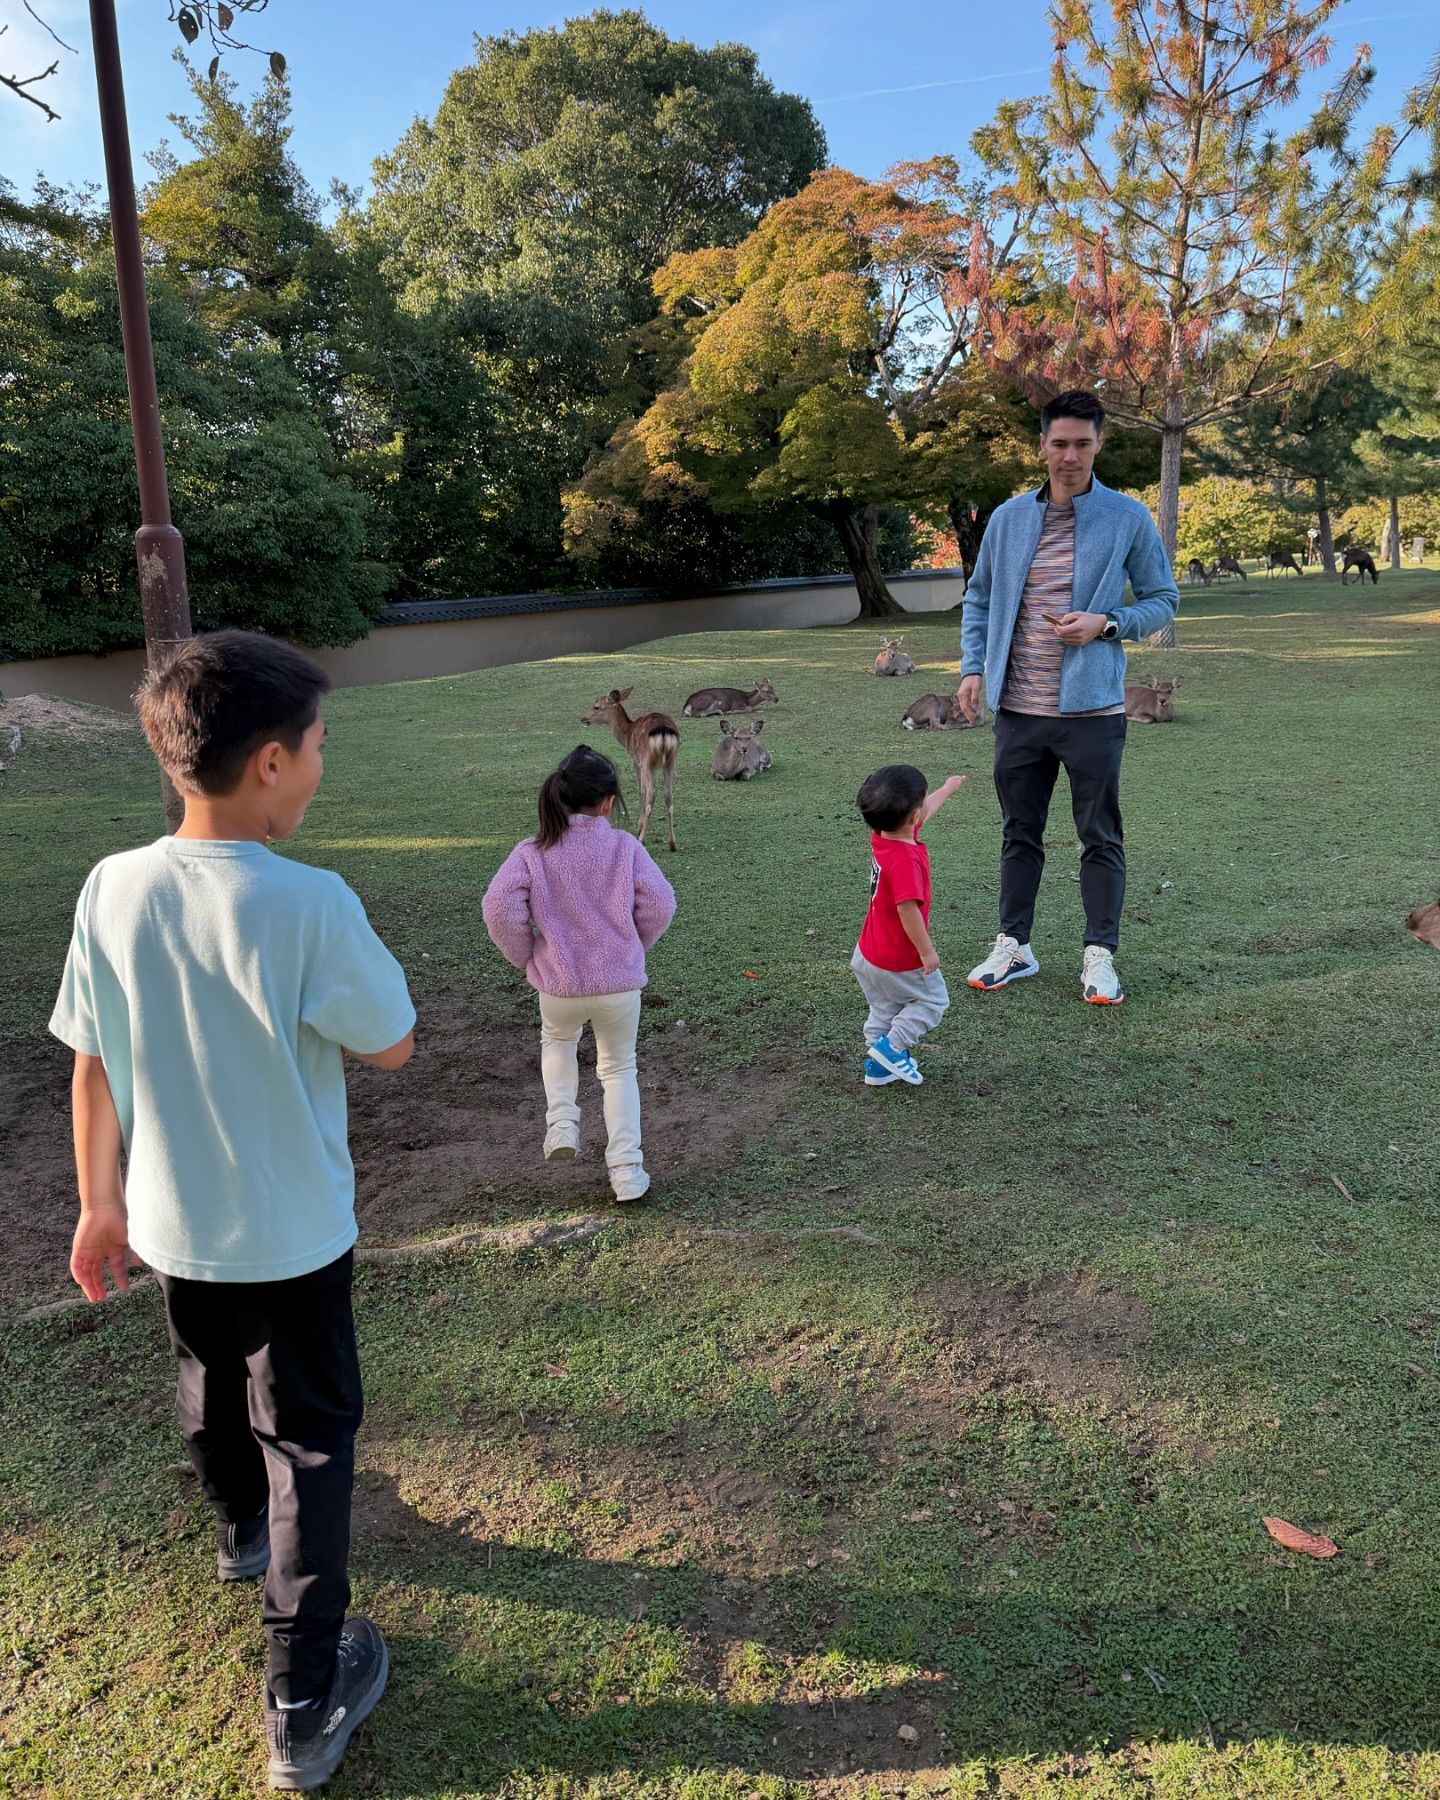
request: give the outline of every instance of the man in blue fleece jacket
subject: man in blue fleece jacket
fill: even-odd
[[[1039,972],[1030,941],[1050,802],[1061,765],[1068,775],[1075,826],[1082,844],[1081,888],[1086,920],[1081,993],[1089,1004],[1120,1004],[1125,997],[1114,964],[1126,880],[1118,781],[1125,738],[1123,639],[1144,639],[1173,619],[1180,600],[1169,561],[1147,508],[1095,480],[1092,467],[1103,442],[1105,411],[1093,393],[1074,391],[1058,395],[1041,410],[1041,444],[1049,474],[1043,487],[1002,504],[989,521],[963,606],[960,701],[972,723],[979,718],[982,688],[995,714],[995,780],[1003,817],[999,932],[992,953],[969,974],[969,986],[985,992]]]

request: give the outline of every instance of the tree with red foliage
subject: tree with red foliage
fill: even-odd
[[[991,311],[994,358],[1038,397],[1072,386],[1098,387],[1111,417],[1161,434],[1160,527],[1165,547],[1174,556],[1182,448],[1187,432],[1310,381],[1356,352],[1381,323],[1376,310],[1354,325],[1368,267],[1367,241],[1383,222],[1390,240],[1407,229],[1420,186],[1400,169],[1404,147],[1440,122],[1438,71],[1408,97],[1400,127],[1380,126],[1360,147],[1350,144],[1350,126],[1374,76],[1365,46],[1313,114],[1288,137],[1277,136],[1272,117],[1297,99],[1302,77],[1325,66],[1332,46],[1323,29],[1341,0],[1109,0],[1109,24],[1102,27],[1094,0],[1054,0],[1050,13],[1055,53],[1047,96],[1006,103],[974,143],[1012,207],[1034,215],[1054,260],[1052,278],[1034,307]]]

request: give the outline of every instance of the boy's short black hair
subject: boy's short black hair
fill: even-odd
[[[896,764],[883,767],[867,778],[859,790],[857,802],[863,818],[873,831],[882,832],[895,829],[903,823],[925,799],[929,787],[921,770],[910,765]]]
[[[287,643],[242,630],[223,630],[197,635],[183,643],[158,667],[147,672],[135,699],[147,740],[162,767],[179,790],[221,797],[237,788],[249,757],[263,744],[276,740],[294,752],[317,717],[319,704],[331,684],[328,676],[313,660]]]
[[[1084,390],[1072,390],[1057,395],[1043,406],[1040,414],[1042,435],[1048,435],[1055,421],[1061,418],[1072,418],[1092,423],[1097,437],[1103,436],[1106,422],[1105,411],[1099,399],[1091,392]]]

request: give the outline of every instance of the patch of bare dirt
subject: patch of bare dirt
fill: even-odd
[[[541,1161],[545,1105],[539,1067],[538,1018],[527,995],[450,995],[422,1005],[415,1057],[399,1074],[349,1065],[350,1137],[356,1170],[356,1208],[362,1244],[397,1245],[441,1229],[511,1222],[518,1207],[544,1217],[608,1208],[612,1203],[604,1162],[604,1122],[589,1033],[581,1048],[581,1155],[571,1164]],[[11,1267],[3,1316],[71,1291],[67,1258],[77,1210],[69,1115],[69,1051],[47,1039],[11,1045],[0,1089],[0,1222]],[[791,1116],[793,1081],[780,1058],[736,1105],[725,1074],[703,1066],[703,1045],[671,1028],[661,1042],[641,1036],[640,1073],[646,1160],[658,1200],[682,1190],[687,1176],[715,1170],[781,1129],[798,1145],[803,1135]]]
[[[527,996],[452,996],[422,1005],[415,1057],[400,1075],[354,1068],[350,1081],[351,1142],[357,1170],[357,1213],[363,1240],[395,1241],[435,1227],[485,1218],[497,1209],[572,1210],[609,1203],[601,1090],[593,1072],[593,1040],[588,1032],[581,1046],[581,1148],[572,1163],[542,1161],[545,1103],[539,1065],[538,1015]],[[657,1198],[673,1193],[689,1173],[715,1170],[784,1127],[798,1145],[793,1119],[793,1081],[782,1060],[749,1085],[739,1106],[724,1074],[701,1066],[703,1045],[670,1027],[661,1040],[642,1034],[638,1061],[646,1161]]]
[[[949,1371],[960,1387],[974,1392],[1029,1383],[1060,1402],[1093,1401],[1124,1407],[1134,1398],[1129,1358],[1153,1330],[1149,1309],[1137,1296],[1105,1289],[1084,1273],[1051,1276],[1040,1282],[993,1291],[955,1282],[932,1289],[927,1298],[936,1318],[935,1335]]]
[[[7,726],[18,726],[22,744],[31,737],[56,736],[72,742],[91,743],[127,736],[139,737],[140,729],[136,714],[80,704],[45,695],[25,695],[0,701],[0,748],[8,741]]]
[[[4,1047],[4,1068],[0,1083],[0,1230],[6,1243],[8,1274],[1,1310],[9,1317],[28,1302],[69,1287],[68,1258],[78,1207],[69,1113],[69,1072],[73,1056],[56,1041],[45,1039],[33,1044],[12,1043]]]

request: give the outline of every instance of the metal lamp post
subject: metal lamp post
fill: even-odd
[[[114,0],[89,0],[125,360],[142,520],[135,538],[145,644],[151,668],[176,644],[192,635],[183,540],[171,517],[126,111]],[[184,811],[168,780],[164,784],[166,817],[173,830]]]

